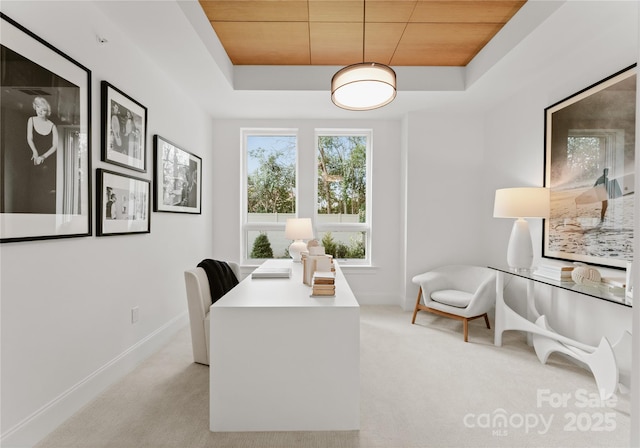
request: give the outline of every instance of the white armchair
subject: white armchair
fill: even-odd
[[[212,303],[212,297],[210,287],[209,280],[205,271],[201,266],[194,269],[188,270],[184,272],[187,296],[194,362],[202,364],[209,365],[209,345],[210,341],[209,310]],[[240,270],[238,264],[231,262],[227,262],[237,279],[240,279]]]
[[[468,321],[484,317],[487,328],[491,328],[487,313],[495,304],[496,289],[495,278],[495,271],[485,267],[468,265],[450,265],[437,268],[425,273],[413,277],[412,282],[420,286],[412,319],[412,324],[414,324],[419,310],[463,321],[464,342],[468,342]]]

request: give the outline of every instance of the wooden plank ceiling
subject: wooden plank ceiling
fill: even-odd
[[[525,0],[350,0],[199,0],[217,35],[234,65],[346,65],[366,61],[372,61],[394,66],[465,66],[524,4]]]

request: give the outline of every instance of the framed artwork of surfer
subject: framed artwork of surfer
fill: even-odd
[[[627,261],[633,261],[633,233],[635,160],[636,64],[627,68],[545,109],[545,186],[549,188],[551,196],[550,217],[544,220],[542,256],[547,257],[624,269]]]
[[[0,131],[0,243],[88,236],[91,232],[91,71],[0,12],[0,91],[0,115],[2,119]]]

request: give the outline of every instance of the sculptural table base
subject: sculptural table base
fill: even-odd
[[[594,376],[600,395],[603,400],[610,398],[615,392],[619,384],[619,367],[621,360],[625,359],[627,349],[630,345],[631,336],[627,331],[613,347],[604,336],[597,347],[586,345],[555,332],[548,324],[546,318],[537,312],[534,301],[534,287],[535,279],[521,275],[527,282],[527,314],[526,318],[517,313],[504,302],[504,277],[505,271],[494,268],[497,272],[496,283],[496,310],[494,343],[497,347],[502,345],[502,332],[509,330],[518,330],[527,332],[532,334],[533,345],[540,362],[545,363],[551,353],[556,352],[562,353],[583,363],[590,368]],[[543,282],[554,287],[550,282]]]

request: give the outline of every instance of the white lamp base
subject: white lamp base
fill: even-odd
[[[507,255],[507,261],[510,268],[517,270],[530,270],[533,263],[533,247],[528,222],[522,218],[518,218],[514,223],[509,241]]]
[[[295,240],[289,247],[288,251],[294,262],[301,262],[301,252],[306,251],[308,245],[301,240]]]

